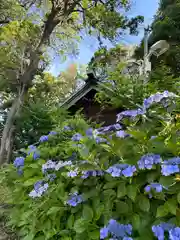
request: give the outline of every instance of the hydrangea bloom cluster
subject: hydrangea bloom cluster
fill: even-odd
[[[49,135],[56,135],[58,133],[55,131],[51,131],[50,130]]]
[[[23,170],[25,158],[23,157],[16,157],[16,159],[15,159],[13,164],[15,164],[13,165],[17,168],[17,172],[20,176],[21,175],[23,174]]]
[[[180,171],[179,165],[180,163],[180,157],[176,157],[172,158],[168,160],[163,161],[162,165],[161,166],[161,171],[162,175],[167,176],[171,175],[175,173],[179,173]]]
[[[73,135],[71,139],[73,141],[77,141],[77,142],[81,140],[82,139],[82,135],[79,133],[77,133]]]
[[[81,178],[85,179],[92,176],[94,177],[99,176],[103,176],[104,174],[104,172],[103,171],[95,170],[88,170],[86,171],[82,171],[83,176],[82,174]]]
[[[123,130],[118,130],[120,131],[116,131],[116,137],[121,138],[125,138],[130,136],[131,135],[127,133]]]
[[[170,223],[160,223],[162,224],[152,226],[152,230],[154,234],[155,238],[156,236],[158,240],[164,240],[165,238],[165,232],[169,232],[169,239],[172,240],[176,240],[180,239],[180,238],[175,238],[175,237],[179,232],[180,234],[180,228],[176,228],[175,225],[174,225]]]
[[[146,186],[145,189],[146,192],[149,193],[149,197],[152,198],[152,196],[151,191],[153,190],[157,192],[158,193],[162,192],[163,188],[163,186],[161,184],[157,183],[151,183],[151,184]]]
[[[32,145],[29,145],[28,147],[29,151],[28,149],[28,155],[33,151],[37,150],[36,149],[36,146]]]
[[[39,158],[40,156],[40,151],[35,147],[37,146],[31,145],[27,148],[29,148],[27,153],[28,155],[33,154],[33,159],[35,160]]]
[[[35,160],[39,158],[40,158],[40,153],[37,149],[37,151],[33,152],[33,159]]]
[[[56,164],[55,169],[57,171],[62,168],[66,166],[68,166],[72,165],[72,161],[66,161],[62,162],[64,161],[60,161]]]
[[[71,193],[69,199],[67,200],[67,204],[74,207],[83,202],[84,201],[82,195],[78,195],[78,193],[76,192],[72,194]]]
[[[133,239],[130,237],[132,234],[132,226],[129,224],[126,225],[118,223],[116,220],[112,219],[108,222],[107,226],[103,227],[100,231],[100,239],[104,239],[108,237],[109,235],[114,238],[110,238],[112,239],[114,239],[121,240],[119,239],[125,240],[129,240]]]
[[[86,135],[87,137],[92,138],[93,136],[93,128],[90,128],[86,130]]]
[[[34,188],[29,194],[30,197],[32,198],[41,197],[43,194],[44,193],[46,192],[49,186],[48,183],[44,183],[44,181],[39,181],[34,184]]]
[[[168,98],[173,98],[177,97],[177,95],[173,93],[168,91],[164,91],[163,93],[157,92],[157,93],[150,96],[149,98],[145,99],[144,98],[143,107],[144,109],[148,109],[152,104],[161,102],[163,99]]]
[[[117,123],[117,124],[110,125],[108,126],[102,127],[96,130],[97,132],[97,134],[103,134],[118,130],[122,129],[122,126],[121,125]]]
[[[39,142],[42,142],[40,143],[48,141],[48,135],[44,135],[40,137]]]
[[[42,172],[45,173],[49,170],[55,170],[57,171],[62,168],[66,166],[72,165],[72,161],[66,161],[62,162],[64,161],[59,161],[58,163],[51,160],[49,160],[44,164],[42,166]]]
[[[71,131],[73,129],[69,126],[64,126],[63,130],[66,131]]]
[[[95,139],[95,140],[97,144],[102,143],[107,143],[107,139],[100,137],[97,136]]]
[[[40,137],[39,142],[42,143],[43,142],[47,142],[49,140],[49,136],[54,135],[58,134],[57,133],[56,131],[50,131],[48,135],[44,135]]]
[[[117,115],[117,122],[121,121],[124,117],[127,117],[134,118],[139,115],[143,115],[147,112],[146,111],[152,104],[161,102],[164,98],[173,98],[177,97],[177,95],[171,92],[165,91],[162,93],[158,92],[155,94],[150,96],[149,98],[145,99],[144,98],[143,106],[140,108],[133,110],[127,110],[122,112],[118,114]]]
[[[85,179],[89,177],[103,176],[104,174],[104,172],[100,170],[91,170],[81,171],[81,173],[78,169],[77,167],[76,169],[69,171],[67,174],[68,177],[73,177],[71,178],[78,176],[79,173],[81,176],[81,178]]]
[[[178,227],[171,229],[169,232],[169,239],[172,240],[179,240],[180,238],[180,227]]]
[[[16,157],[14,161],[14,166],[17,168],[23,167],[24,166],[24,162],[25,158],[23,157]]]
[[[72,178],[78,176],[78,169],[74,169],[76,170],[72,170],[67,173],[67,176]]]
[[[51,170],[55,169],[56,165],[56,162],[52,161],[53,160],[49,160],[44,164],[42,166],[42,172],[45,173],[49,170]]]
[[[138,165],[139,169],[149,169],[149,170],[153,168],[154,165],[161,163],[162,160],[161,159],[160,155],[154,154],[148,154],[143,156],[142,156],[140,160],[138,161]]]
[[[117,120],[115,121],[119,122],[120,121],[125,117],[135,118],[136,116],[145,114],[145,111],[143,109],[139,108],[140,109],[132,110],[127,110],[122,112],[118,114],[117,115]]]
[[[119,176],[132,177],[134,173],[135,171],[136,173],[136,167],[132,165],[133,166],[126,164],[116,164],[112,166],[105,171],[110,174],[111,174],[112,177],[121,177]]]
[[[116,131],[116,136],[119,137],[123,138],[129,135],[123,131],[118,131],[123,128],[122,127],[119,123],[103,127],[93,130],[93,128],[90,128],[86,130],[86,136],[91,139],[93,139],[95,140],[97,144],[102,143],[108,143],[107,139],[100,136],[98,135],[102,135]],[[83,137],[80,133],[76,133],[72,136],[71,140],[77,142],[79,142]],[[74,145],[79,147],[81,147],[78,145]]]

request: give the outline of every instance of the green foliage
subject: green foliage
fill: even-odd
[[[180,78],[174,76],[170,68],[163,64],[158,67],[151,72],[149,78],[148,83],[144,84],[144,80],[143,76],[134,75],[128,74],[130,75],[123,74],[123,71],[126,67],[126,63],[121,62],[115,66],[114,65],[114,69],[110,69],[108,73],[108,81],[104,81],[103,83],[99,84],[98,91],[96,95],[96,100],[103,106],[110,105],[116,108],[134,108],[138,106],[142,103],[143,99],[152,94],[158,91],[163,91],[168,90],[178,94],[180,90]],[[111,58],[113,60],[113,54]],[[118,52],[115,54],[118,55]]]
[[[49,106],[42,101],[43,100],[39,101],[37,100],[34,102],[30,102],[26,104],[23,108],[20,118],[17,118],[14,147],[15,150],[18,150],[25,146],[30,145],[34,143],[39,141],[39,138],[43,135],[47,134],[50,130],[54,128],[61,122],[62,122],[69,117],[68,116],[67,112],[62,109],[57,107],[53,107],[52,105]]]
[[[161,65],[152,71],[149,82],[148,87],[150,89],[149,91],[153,92],[153,89],[155,89],[159,91],[162,91],[168,89],[173,92],[179,93],[179,89],[180,79],[179,77],[175,77],[172,72],[170,67],[167,66],[162,64],[163,65]]]
[[[179,118],[175,123],[174,121],[176,114],[175,110],[168,112],[160,105],[154,105],[147,113],[145,119],[138,117],[132,121],[127,128],[127,132],[131,134],[131,137],[122,139],[117,137],[111,132],[112,138],[107,135],[101,136],[107,139],[109,143],[101,143],[97,144],[95,137],[88,137],[85,132],[89,127],[87,123],[81,118],[77,116],[73,119],[67,120],[60,125],[56,135],[48,135],[48,140],[40,144],[35,151],[40,151],[40,158],[35,160],[33,153],[27,155],[22,169],[23,174],[18,176],[17,169],[11,164],[0,171],[1,183],[5,182],[10,191],[8,202],[15,205],[10,214],[10,224],[19,230],[22,239],[69,239],[74,240],[87,238],[97,240],[100,238],[100,230],[111,218],[115,219],[124,224],[130,223],[133,227],[133,238],[138,239],[148,239],[153,240],[153,234],[151,230],[152,225],[169,221],[179,226],[179,217],[178,212],[180,199],[179,194],[179,186],[178,176],[162,176],[160,165],[156,165],[151,169],[142,170],[138,169],[137,162],[142,156],[148,153],[160,154],[163,159],[180,156],[180,137],[178,133],[180,126]],[[132,177],[113,177],[106,171],[111,165],[123,163],[136,165],[137,170]],[[57,162],[62,161],[66,163],[71,160],[73,164],[62,167],[58,170],[49,169],[48,174],[55,173],[57,177],[52,181],[48,180],[48,175],[42,172],[42,167],[50,158]],[[28,195],[33,189],[35,183],[42,179],[50,185],[47,190],[42,196],[33,199]],[[69,194],[75,192],[81,193],[84,201],[74,207],[67,204],[67,200],[70,198]],[[152,191],[152,198],[149,198],[149,194],[145,191],[145,187],[154,182],[162,184],[164,188],[162,192],[158,192]],[[97,170],[105,171],[103,176],[93,176],[86,178],[81,178],[82,171]],[[83,137],[79,142],[73,141],[72,136],[77,133],[81,133]],[[67,172],[78,169],[78,175],[74,177],[69,177]],[[65,126],[69,126],[72,130],[66,130]],[[179,111],[179,104],[177,101],[177,111]],[[150,137],[155,135],[157,136],[154,140]]]
[[[116,66],[114,70],[114,71],[109,72],[108,79],[108,81],[103,83],[99,85],[99,90],[97,94],[96,95],[96,100],[103,105],[111,105],[114,107],[128,108],[133,108],[142,103],[143,97],[147,96],[147,86],[144,86],[143,81],[144,80],[135,76],[129,76],[122,74],[123,69],[126,67],[126,64],[121,63]]]

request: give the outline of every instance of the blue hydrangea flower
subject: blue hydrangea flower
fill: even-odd
[[[162,163],[165,165],[176,165],[180,164],[180,157],[174,157],[172,158],[171,158],[167,160],[166,160]]]
[[[57,171],[62,168],[66,166],[68,166],[72,165],[72,161],[63,161],[65,162],[60,161],[56,164],[55,169]]]
[[[29,145],[28,147],[29,151],[33,151],[36,150],[36,146],[32,145]]]
[[[44,142],[48,141],[48,136],[46,135],[42,135],[44,136],[41,136],[39,140],[40,142]]]
[[[49,170],[52,170],[56,168],[56,162],[52,161],[53,160],[49,160],[44,164],[42,166],[42,172],[45,173]]]
[[[90,128],[86,130],[86,135],[91,138],[93,137],[93,130],[94,129]]]
[[[163,188],[163,186],[161,184],[157,183],[151,183],[151,184],[146,186],[145,189],[146,192],[149,193],[149,198],[152,198],[152,194],[150,193],[152,189],[153,190],[154,189],[157,193],[162,192]]]
[[[125,117],[135,118],[136,116],[145,114],[145,111],[143,109],[139,108],[140,109],[132,110],[127,110],[122,112],[118,114],[117,113],[117,118],[116,122],[119,122],[120,121]]]
[[[35,160],[39,158],[40,157],[40,153],[37,149],[37,151],[33,152],[33,159]]]
[[[37,192],[42,185],[44,181],[42,180],[37,181],[34,185],[34,190]]]
[[[165,164],[161,165],[161,171],[162,175],[167,176],[171,175],[175,173],[179,173],[180,171],[179,166],[177,165],[163,165]]]
[[[153,167],[153,165],[159,164],[161,162],[161,158],[160,155],[154,154],[148,154],[146,155],[145,155],[142,157],[141,158],[138,162],[138,165],[139,169],[152,169]]]
[[[28,150],[27,154],[30,155],[32,152],[33,154],[33,159],[35,160],[39,158],[40,156],[40,152],[41,151],[37,150],[36,146],[32,145],[31,144],[28,148]]]
[[[69,177],[73,177],[71,178],[78,176],[78,170],[76,169],[74,170],[72,170],[67,173],[68,178]]]
[[[94,177],[99,176],[103,176],[104,174],[104,172],[103,171],[95,170],[85,170],[87,171],[82,171],[83,176],[82,174],[81,178],[85,179],[92,176]]]
[[[136,167],[134,166],[129,166],[123,170],[122,171],[122,175],[124,175],[126,177],[132,177],[134,173],[135,171],[136,173]]]
[[[123,138],[130,136],[130,135],[125,132],[126,131],[120,130],[118,131],[116,131],[116,137]]]
[[[161,223],[160,226],[165,230],[163,231],[168,231],[176,227],[175,226],[175,225],[171,223],[163,223],[165,222]]]
[[[36,186],[36,183],[35,186],[36,188],[32,190],[29,194],[30,197],[32,198],[41,197],[43,194],[44,193],[46,192],[49,186],[48,183],[46,183],[43,185],[39,183],[39,180]]]
[[[155,236],[155,238],[156,236],[158,240],[164,240],[164,230],[162,226],[158,225],[156,226],[152,226],[152,230]]]
[[[73,135],[71,139],[73,141],[80,141],[82,139],[82,135],[79,133],[77,133]]]
[[[173,98],[178,96],[171,92],[165,91],[163,93],[157,92],[157,93],[150,96],[149,98],[145,99],[144,98],[143,107],[144,109],[148,109],[152,104],[161,102],[161,100],[163,100],[165,98]]]
[[[180,163],[180,157],[173,157],[173,158],[163,161],[162,165],[161,166],[161,171],[162,175],[167,176],[168,176],[175,173],[179,173],[180,171],[179,166],[178,166]]]
[[[110,230],[106,227],[104,227],[100,229],[100,239],[106,239],[104,238],[108,237],[109,231]]]
[[[82,195],[78,195],[78,193],[76,192],[72,194],[70,194],[70,198],[68,199],[67,204],[74,207],[83,202],[84,201],[82,197]]]
[[[129,237],[124,237],[123,240],[133,240],[133,238]]]
[[[111,219],[108,224],[107,227],[110,233],[113,237],[117,237],[119,240],[120,236],[121,238],[125,237],[129,237],[132,233],[132,226],[129,224],[126,225],[118,223],[116,220],[112,219]]]
[[[102,143],[104,143],[108,141],[104,138],[100,137],[96,137],[95,140],[97,144]]]
[[[32,152],[36,151],[36,146],[32,145],[28,146],[27,156],[28,154],[29,156]]]
[[[103,134],[114,131],[122,129],[122,126],[118,123],[116,124],[115,124],[103,127],[99,128],[96,130],[98,134]]]
[[[152,226],[152,230],[154,234],[155,238],[156,236],[158,240],[164,240],[165,238],[164,234],[166,233],[164,232],[170,231],[170,230],[175,228],[175,225],[174,225],[170,223],[160,223],[162,224]]]
[[[14,161],[14,166],[17,168],[24,166],[24,162],[25,158],[23,157],[16,157],[16,159]]]
[[[53,174],[48,174],[47,177],[50,182],[54,181],[54,178],[55,180],[57,176],[55,175],[57,174],[51,173]]]
[[[50,130],[49,135],[56,135],[58,133],[55,131],[51,131]]]
[[[180,227],[175,227],[177,228],[174,228],[170,230],[169,231],[169,239],[172,240],[179,240],[180,238]]]
[[[112,166],[107,169],[106,172],[111,174],[112,177],[118,177],[123,176],[128,177],[132,177],[134,172],[136,171],[136,167],[135,166],[131,166],[127,164],[116,164]]]
[[[112,177],[119,177],[123,174],[121,174],[122,169],[118,166],[116,165],[114,165],[110,167],[105,171],[110,174],[111,174]]]
[[[66,131],[71,131],[72,129],[72,128],[68,126],[64,126],[63,130]]]
[[[18,175],[21,176],[23,175],[23,167],[19,167],[17,170]]]

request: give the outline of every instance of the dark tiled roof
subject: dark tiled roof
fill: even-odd
[[[82,98],[89,92],[93,89],[96,89],[98,80],[93,77],[95,76],[89,75],[87,80],[86,81],[85,85],[76,92],[69,98],[63,103],[62,102],[61,107],[63,107],[67,109],[68,109],[72,106],[78,101]]]

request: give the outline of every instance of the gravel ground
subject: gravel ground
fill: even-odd
[[[0,240],[19,240],[19,239],[16,234],[11,231],[6,225],[6,220],[5,216],[1,216],[0,219]]]

